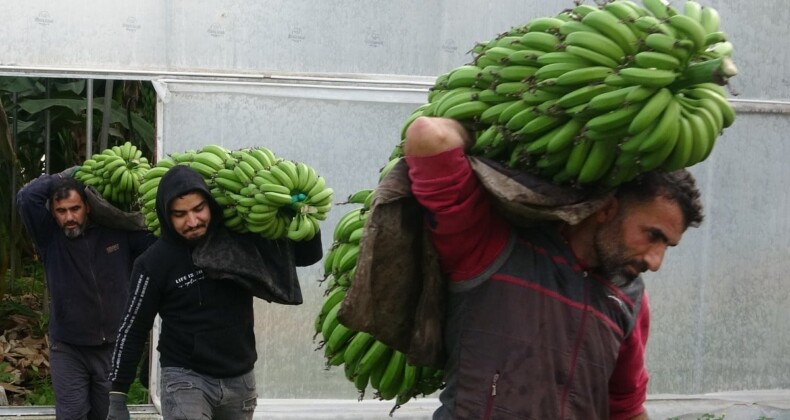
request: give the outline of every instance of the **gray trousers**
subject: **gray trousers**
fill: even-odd
[[[98,346],[80,346],[72,345],[61,342],[53,342],[50,346],[50,365],[52,382],[55,398],[56,420],[105,420],[108,413],[110,384],[108,377],[114,344],[110,343]]]
[[[231,420],[252,419],[256,405],[257,396],[254,373],[252,371],[238,377],[218,379],[197,373],[189,369],[174,367],[163,367],[161,373],[161,407],[164,420]]]

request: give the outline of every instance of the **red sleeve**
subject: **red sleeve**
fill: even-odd
[[[431,156],[420,157],[406,156],[413,193],[418,202],[428,210],[426,222],[441,258],[442,271],[448,275],[451,281],[459,281],[473,278],[487,268],[503,250],[508,240],[508,226],[504,219],[496,213],[487,192],[480,184],[472,170],[462,148],[456,148]]]
[[[646,399],[649,376],[645,364],[645,350],[649,332],[650,317],[647,293],[644,293],[634,329],[621,346],[616,366],[609,382],[609,394],[610,420],[629,419],[638,415],[644,411],[643,405]]]

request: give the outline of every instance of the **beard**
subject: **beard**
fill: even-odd
[[[621,224],[621,219],[619,217],[614,220],[599,228],[594,237],[594,248],[599,266],[599,270],[617,286],[624,286],[631,282],[643,272],[647,270],[646,264],[640,260],[628,257],[622,237]]]
[[[85,229],[85,223],[79,224],[81,223],[74,223],[72,224],[67,224],[62,227],[64,233],[66,237],[70,239],[74,239],[78,237],[84,233]]]

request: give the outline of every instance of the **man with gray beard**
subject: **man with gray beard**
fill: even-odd
[[[145,230],[127,231],[101,225],[91,220],[91,206],[86,198],[85,187],[71,176],[78,167],[53,175],[43,175],[24,186],[17,194],[17,206],[23,222],[43,263],[51,299],[49,330],[51,376],[55,397],[56,419],[61,420],[84,419],[105,419],[108,413],[110,384],[108,378],[111,356],[120,321],[127,299],[132,262],[156,239]]]

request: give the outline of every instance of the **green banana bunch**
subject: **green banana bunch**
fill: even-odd
[[[162,175],[171,167],[178,164],[190,166],[202,175],[210,189],[212,196],[223,209],[224,226],[233,231],[257,233],[272,239],[287,237],[295,242],[312,239],[320,230],[319,223],[325,219],[332,206],[333,189],[325,186],[325,179],[317,174],[315,169],[303,163],[277,158],[272,151],[265,147],[247,148],[231,151],[217,145],[209,144],[197,151],[175,152],[160,161],[147,173],[139,187],[139,201],[149,229],[158,235],[160,231],[155,209],[156,192]]]
[[[714,8],[689,0],[677,11],[662,0],[643,0],[643,6],[629,0],[613,0],[599,6],[580,4],[553,17],[536,18],[473,47],[474,60],[438,76],[428,96],[428,101],[409,115],[402,127],[398,146],[390,154],[390,164],[402,155],[402,144],[409,125],[420,116],[438,116],[456,119],[476,135],[469,153],[496,160],[510,167],[538,174],[557,183],[615,186],[651,169],[677,169],[694,165],[708,157],[719,134],[733,123],[735,116],[723,86],[737,71],[731,60],[733,47],[720,27],[720,16]]]
[[[435,369],[415,366],[406,362],[406,355],[392,349],[368,333],[351,330],[340,322],[337,316],[349,287],[353,284],[359,252],[359,244],[375,193],[375,189],[362,189],[350,195],[346,204],[358,205],[341,216],[333,231],[333,243],[325,254],[323,262],[324,278],[327,287],[324,300],[318,311],[314,324],[315,332],[314,339],[320,336],[321,340],[317,350],[323,350],[327,368],[343,365],[344,375],[357,389],[362,400],[369,385],[375,392],[375,397],[384,400],[395,400],[396,404],[393,410],[419,394],[428,395],[439,389],[443,383],[443,371]]]
[[[150,167],[147,159],[142,155],[142,151],[128,141],[119,146],[113,146],[97,154],[93,155],[82,164],[79,170],[75,173],[74,177],[86,185],[95,187],[103,196],[115,206],[125,211],[136,210],[137,198],[137,193],[143,178]]]

